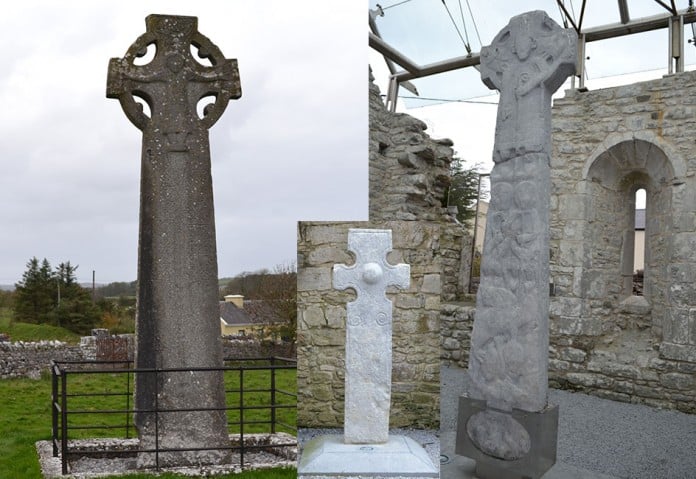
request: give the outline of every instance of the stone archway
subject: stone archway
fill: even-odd
[[[588,220],[589,269],[585,272],[593,277],[600,278],[605,300],[602,307],[606,309],[608,299],[613,305],[612,317],[618,321],[621,329],[631,325],[641,329],[650,328],[659,334],[668,308],[652,306],[668,304],[670,254],[672,230],[672,188],[675,170],[665,151],[658,144],[642,139],[631,137],[622,139],[590,158],[585,178],[589,199]],[[646,190],[646,229],[644,297],[633,296],[634,220],[635,216],[634,195],[640,187]]]

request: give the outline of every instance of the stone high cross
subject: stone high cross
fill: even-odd
[[[575,69],[577,35],[572,31],[562,29],[540,10],[513,17],[510,22],[481,53],[481,76],[485,84],[500,91],[493,158],[495,163],[491,176],[491,196],[481,269],[481,278],[471,342],[469,369],[471,381],[468,398],[460,399],[457,453],[469,455],[464,444],[470,440],[477,447],[467,450],[476,455],[482,452],[498,461],[493,467],[504,463],[518,475],[507,475],[499,470],[486,470],[477,457],[478,477],[540,477],[535,448],[544,441],[535,436],[541,428],[527,427],[512,410],[543,414],[547,411],[548,373],[549,261],[549,217],[551,133],[551,95]],[[484,402],[486,409],[466,417],[462,410],[469,407],[468,399]],[[555,432],[553,432],[553,458],[555,462]],[[541,435],[551,437],[550,430]],[[522,415],[533,419],[534,414]]]
[[[136,364],[137,368],[198,368],[222,366],[220,334],[214,214],[208,130],[222,114],[229,100],[239,98],[241,91],[236,60],[226,59],[218,48],[197,30],[197,17],[151,15],[146,18],[146,32],[137,39],[122,58],[112,58],[108,68],[107,97],[118,98],[127,118],[143,132],[138,275],[137,338]],[[200,372],[193,373],[137,374],[135,405],[140,409],[224,408],[225,403],[222,373]],[[158,429],[160,448],[229,446],[225,411],[201,412],[160,413],[156,425],[154,414],[142,413],[135,416],[142,447],[153,447]],[[160,464],[175,465],[222,462],[228,455],[224,450],[159,454]],[[199,102],[208,98],[214,100],[199,117],[197,110]],[[140,65],[149,48],[156,48],[154,57],[148,64]],[[155,457],[144,454],[138,459],[146,466]],[[197,50],[198,57],[209,62],[208,66],[192,57],[191,49]],[[148,104],[150,114],[136,101],[136,97]]]
[[[350,444],[385,444],[388,440],[392,360],[392,302],[384,295],[388,286],[408,288],[410,283],[410,266],[406,264],[390,265],[385,257],[392,248],[391,230],[349,229],[348,249],[356,255],[356,262],[351,267],[339,264],[333,266],[333,287],[340,290],[351,288],[355,290],[358,299],[347,304],[345,363],[345,401],[344,442]]]

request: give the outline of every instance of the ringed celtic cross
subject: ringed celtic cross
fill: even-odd
[[[127,117],[143,133],[139,235],[136,368],[202,368],[222,366],[219,320],[216,245],[208,129],[219,119],[230,100],[242,96],[236,60],[226,59],[218,48],[198,31],[196,17],[151,15],[146,18],[146,32],[135,41],[123,57],[110,59],[107,84],[107,97],[118,99]],[[164,448],[212,448],[228,445],[222,372],[198,371],[194,373],[137,374],[135,403],[138,410],[207,408],[208,411],[152,414],[148,412],[137,414],[136,420],[142,447],[151,447],[157,442]],[[228,453],[219,451],[173,452],[159,455],[159,463],[174,465],[223,462]],[[142,64],[149,47],[156,50],[150,63]],[[139,462],[148,466],[152,454],[140,453]],[[200,101],[213,100],[199,116],[197,111]],[[137,99],[147,103],[148,114]],[[196,49],[200,62],[191,54]]]

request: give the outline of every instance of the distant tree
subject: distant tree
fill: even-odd
[[[460,158],[455,157],[450,165],[450,184],[446,191],[442,202],[444,206],[457,206],[458,209],[457,220],[462,223],[469,222],[475,215],[475,205],[478,198],[479,164],[469,169],[465,169]],[[486,192],[482,190],[482,196],[486,198]]]
[[[262,269],[254,272],[243,272],[229,280],[222,291],[222,296],[238,294],[243,296],[248,299],[261,299],[261,295],[260,291],[263,278],[264,277],[269,274],[268,269]]]
[[[14,291],[10,291],[0,290],[0,308],[5,308],[14,309],[14,299],[15,295]]]
[[[68,294],[60,299],[61,301],[54,310],[52,316],[52,323],[70,330],[79,334],[87,334],[101,321],[101,311],[92,301],[91,295],[90,291],[77,285],[75,287],[68,290]]]
[[[119,296],[117,297],[102,298],[97,301],[97,306],[101,312],[100,327],[108,329],[113,333],[133,333],[135,325],[135,312],[136,298],[133,296]]]
[[[136,295],[137,285],[137,280],[132,282],[113,282],[103,286],[96,288],[96,294],[97,298],[113,297],[130,296],[134,297]]]
[[[54,275],[59,285],[66,287],[71,287],[77,283],[75,272],[79,266],[72,266],[70,262],[68,261],[59,264],[55,271]]]
[[[57,290],[50,264],[44,257],[42,263],[34,256],[27,264],[27,268],[19,282],[15,284],[15,320],[22,322],[37,323],[43,323],[50,320],[50,315],[56,305],[57,297]]]
[[[34,256],[27,264],[27,269],[24,273],[20,282],[15,285],[15,320],[22,322],[39,323],[47,323],[64,327],[74,332],[82,334],[87,333],[98,323],[101,315],[100,310],[92,302],[90,292],[81,287],[77,282],[75,274],[78,266],[72,266],[69,261],[61,263],[54,271],[46,258],[41,262]]]
[[[285,321],[273,327],[275,333],[285,340],[294,342],[296,338],[297,318],[297,304],[296,300],[297,288],[297,278],[296,265],[293,261],[289,263],[275,266],[272,273],[267,274],[262,277],[261,284],[258,292],[259,298],[265,300],[268,306],[278,318]]]
[[[53,324],[66,328],[79,334],[87,334],[98,324],[101,318],[101,310],[93,303],[90,291],[80,286],[77,282],[75,273],[79,266],[74,266],[68,261],[59,264],[55,271],[54,276],[59,292],[57,303],[50,317]]]
[[[275,316],[283,320],[283,322],[274,326],[260,328],[259,337],[265,337],[271,334],[293,342],[296,337],[297,311],[296,303],[297,279],[296,266],[293,261],[286,264],[276,265],[272,271],[264,269],[253,272],[244,272],[230,279],[223,290],[222,295],[238,294],[242,295],[247,299],[263,300]]]

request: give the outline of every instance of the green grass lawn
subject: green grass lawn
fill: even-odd
[[[29,341],[52,340],[57,340],[73,344],[79,343],[80,339],[79,335],[60,327],[43,324],[34,324],[17,322],[13,321],[13,313],[11,309],[7,308],[0,308],[0,333],[7,333],[12,341]]]
[[[0,420],[0,479],[21,478],[32,479],[41,477],[34,445],[37,440],[49,440],[51,436],[51,381],[48,376],[39,380],[15,379],[0,381],[0,404],[4,404]],[[127,383],[126,374],[109,374],[68,375],[68,391],[72,394],[83,393],[125,392]],[[245,371],[244,376],[244,404],[269,404],[269,393],[250,391],[256,389],[268,389],[270,382],[270,371]],[[69,397],[68,410],[126,409],[126,396]],[[105,415],[94,413],[70,416],[69,425],[123,425],[130,415],[124,413]],[[275,469],[262,471],[248,471],[239,475],[230,474],[218,477],[245,479],[295,478],[297,472],[293,469]],[[125,437],[125,429],[114,429],[75,430],[69,434],[69,438],[94,437]],[[235,371],[226,372],[227,405],[231,406],[239,402],[239,374]],[[276,371],[276,388],[292,392],[296,391],[295,370]],[[270,419],[270,413],[266,410],[245,411],[245,421],[264,421]],[[296,409],[278,410],[278,420],[295,426]],[[244,433],[269,432],[270,425],[262,424],[245,425]],[[138,474],[122,477],[137,478],[162,477],[167,478],[183,477],[176,475],[163,475],[159,476]],[[294,403],[295,398],[278,395],[275,403]],[[228,422],[238,421],[238,411],[228,411]],[[239,426],[231,425],[230,432],[239,432]],[[133,383],[130,377],[130,388]]]

